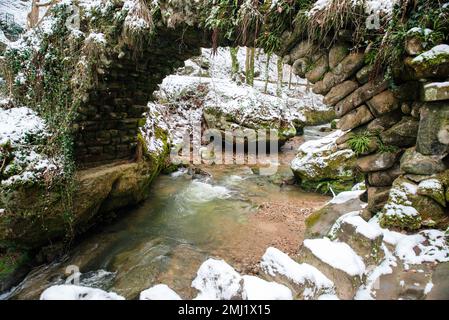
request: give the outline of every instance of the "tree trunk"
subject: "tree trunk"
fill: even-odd
[[[265,70],[265,80],[264,93],[267,93],[268,86],[269,80],[269,68],[271,56],[271,53],[269,53],[268,55],[267,53],[267,58]]]
[[[239,47],[232,48],[231,46],[230,50],[231,60],[232,65],[231,68],[231,75],[233,76],[237,74],[238,74],[240,66],[239,67],[238,56],[237,58]]]
[[[277,92],[276,90],[277,96],[279,96],[280,97],[282,93],[282,89],[283,73],[283,62],[281,57],[278,57],[277,66],[278,79],[277,80]]]

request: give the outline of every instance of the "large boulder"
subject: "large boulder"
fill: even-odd
[[[322,294],[329,294],[334,293],[335,290],[333,282],[326,277],[323,273],[311,265],[304,263],[298,263],[292,259],[286,254],[275,248],[269,247],[263,256],[260,265],[262,271],[263,271],[265,278],[283,284],[291,289],[296,299],[315,299]]]
[[[321,139],[309,141],[300,146],[297,156],[293,160],[291,164],[291,168],[295,176],[302,186],[308,189],[312,189],[317,187],[323,182],[328,182],[332,188],[341,191],[350,187],[353,183],[355,179],[353,170],[356,158],[354,153],[351,149],[339,150],[336,143],[337,138],[344,133],[341,131],[337,131]]]
[[[305,219],[306,228],[305,237],[308,238],[314,238],[327,236],[331,230],[336,220],[348,212],[360,211],[366,204],[360,200],[360,195],[365,191],[361,190],[354,191],[349,191],[341,192],[322,208],[314,212]]]

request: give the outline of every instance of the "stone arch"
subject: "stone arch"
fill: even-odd
[[[106,1],[110,4],[102,8],[95,8],[82,18],[80,42],[77,46],[85,50],[91,40],[100,45],[90,49],[90,55],[97,58],[87,63],[86,73],[93,78],[92,85],[80,93],[82,98],[77,110],[77,116],[73,122],[75,142],[75,157],[78,164],[87,167],[122,159],[130,159],[134,157],[137,140],[137,131],[147,102],[162,79],[191,56],[199,55],[199,48],[230,44],[255,46],[253,38],[257,32],[250,24],[248,37],[241,36],[241,30],[236,30],[225,38],[208,19],[213,13],[209,1],[158,1],[157,8],[142,0],[130,1],[139,6],[124,11],[124,1]],[[324,101],[335,107],[339,128],[343,130],[379,132],[379,137],[386,143],[395,147],[397,152],[375,153],[381,146],[374,141],[365,154],[360,156],[357,167],[366,175],[369,187],[368,198],[385,200],[392,182],[402,171],[393,170],[398,164],[399,157],[406,148],[415,147],[417,138],[422,140],[416,147],[416,151],[426,156],[441,156],[448,152],[447,144],[442,144],[430,123],[443,123],[447,113],[447,103],[434,102],[448,100],[448,85],[443,83],[449,74],[447,51],[435,52],[443,56],[430,63],[424,59],[414,59],[424,50],[413,51],[405,44],[407,55],[394,69],[392,76],[397,85],[393,89],[383,75],[373,76],[373,67],[366,60],[369,48],[355,46],[350,30],[339,30],[331,41],[316,44],[309,40],[308,30],[297,30],[297,26],[289,25],[281,32],[281,40],[275,52],[284,58],[284,62],[292,65],[295,73],[313,83],[313,91],[324,96]],[[346,134],[338,142],[340,148],[347,148],[350,135]],[[368,205],[374,213],[383,201],[376,201]],[[133,15],[144,25],[135,30]],[[443,111],[443,118],[438,118],[432,110],[439,109]],[[64,18],[64,14],[55,9],[54,15]],[[71,54],[71,44],[68,40],[66,47]],[[75,31],[63,39],[70,40]],[[411,35],[410,42],[418,40]],[[57,7],[68,6],[65,2]]]

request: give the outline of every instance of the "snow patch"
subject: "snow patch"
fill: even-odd
[[[366,267],[362,260],[353,250],[350,246],[342,242],[332,241],[328,238],[323,238],[319,239],[310,239],[304,240],[304,246],[310,250],[317,258],[333,267],[342,271],[351,276],[362,276],[365,272]]]
[[[125,300],[125,298],[113,292],[107,292],[103,290],[99,289],[79,286],[73,285],[57,285],[49,288],[44,291],[40,296],[40,300]]]
[[[243,279],[243,287],[242,298],[245,300],[292,300],[293,296],[291,290],[285,286],[274,282],[269,282],[254,276],[248,276],[246,275],[242,277]]]
[[[140,293],[140,300],[182,300],[180,296],[174,291],[166,285],[164,284],[159,284],[145,290]]]

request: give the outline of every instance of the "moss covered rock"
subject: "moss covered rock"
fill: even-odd
[[[308,189],[319,189],[324,188],[328,191],[336,189],[340,191],[348,190],[355,182],[356,178],[353,170],[355,165],[356,157],[353,151],[349,149],[339,150],[336,143],[337,138],[344,133],[340,131],[337,131],[321,139],[307,142],[300,147],[297,155],[291,163],[291,168],[296,178],[302,186]]]
[[[418,186],[418,194],[430,197],[441,205],[445,207],[446,203],[444,191],[445,191],[443,185],[440,180],[436,179],[437,178],[433,178],[431,179],[425,180],[420,182]]]
[[[449,217],[438,203],[430,197],[418,194],[418,185],[402,177],[400,177],[394,181],[387,203],[381,213],[379,219],[381,226],[385,227],[410,230],[415,230],[425,226],[441,228],[445,229],[449,223]]]

